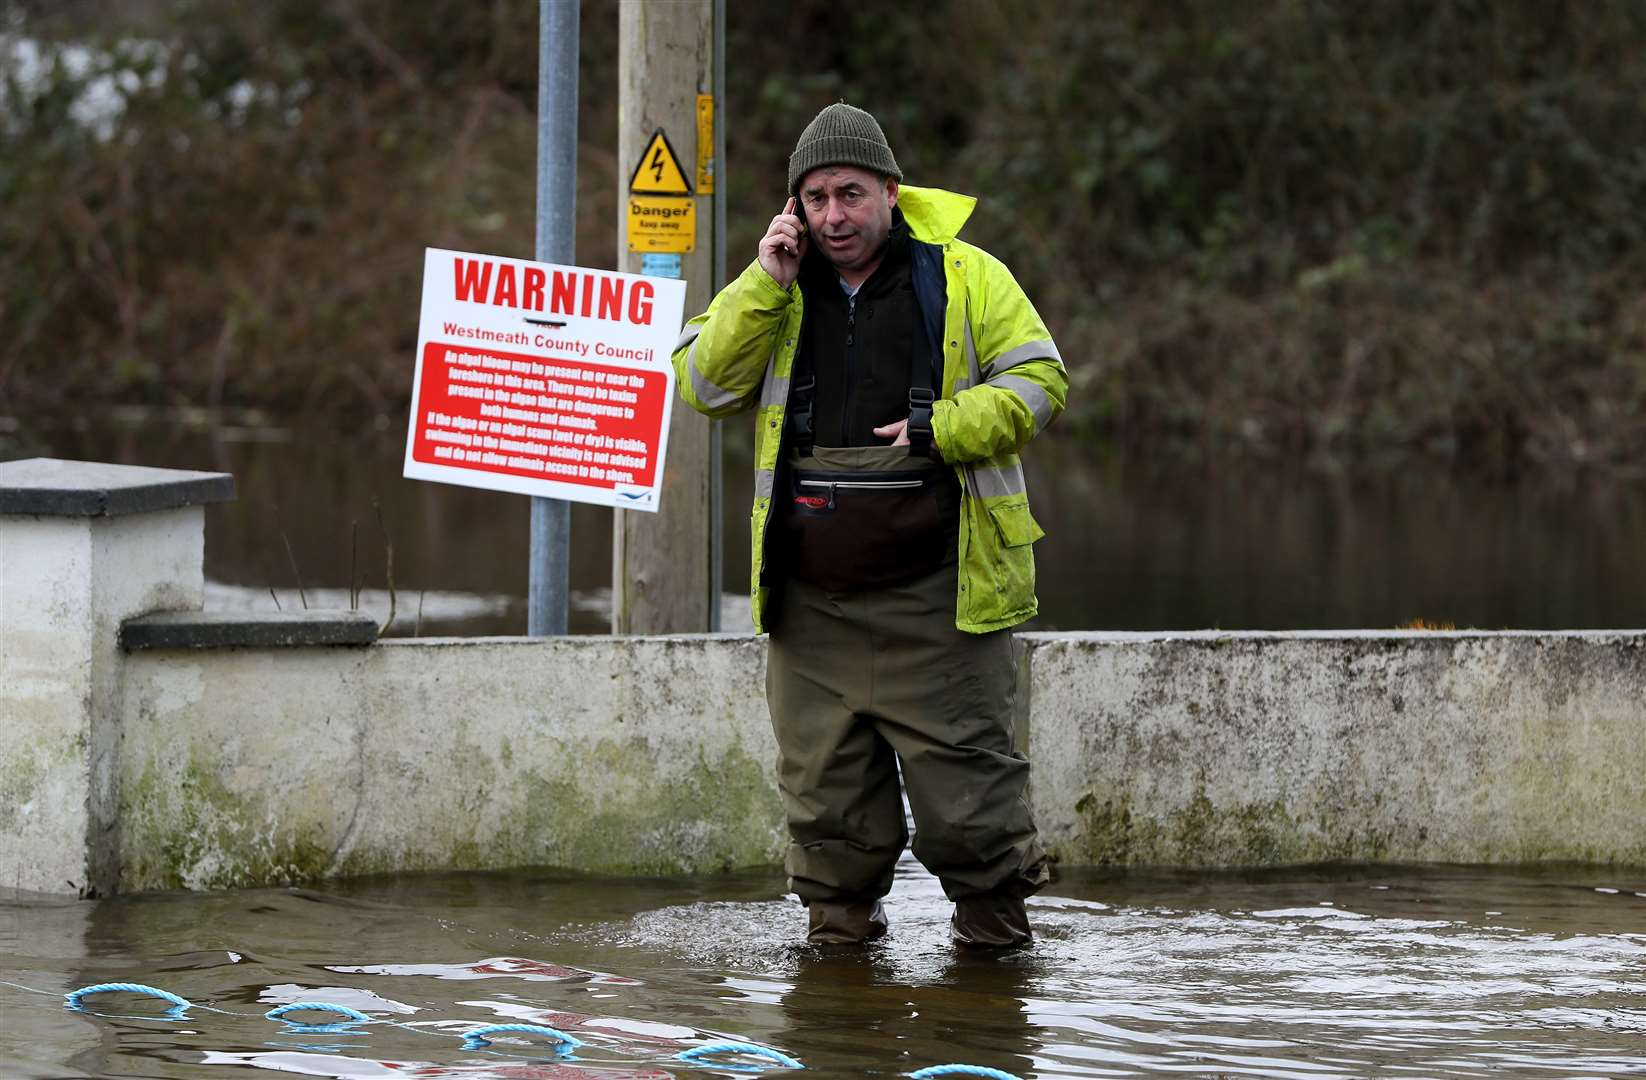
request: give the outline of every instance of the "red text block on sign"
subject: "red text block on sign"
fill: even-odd
[[[609,366],[430,341],[425,348],[414,426],[413,457],[417,462],[606,488],[653,485],[669,380],[664,372]]]

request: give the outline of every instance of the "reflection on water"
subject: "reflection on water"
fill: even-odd
[[[818,1076],[890,1076],[956,1060],[1028,1077],[1177,1075],[1342,1078],[1402,1073],[1429,1077],[1646,1075],[1646,879],[1638,872],[1596,869],[1329,868],[1173,877],[1073,876],[1030,902],[1039,940],[1031,950],[992,959],[954,952],[945,939],[949,908],[936,881],[906,860],[889,903],[892,935],[866,952],[799,946],[804,916],[775,875],[756,873],[676,881],[606,881],[540,873],[407,877],[214,895],[164,895],[88,903],[0,904],[0,1070],[9,1075],[216,1077],[274,1072],[330,1077],[655,1077],[738,1074],[744,1058],[691,1066],[674,1055],[713,1038],[753,1041],[797,1056]],[[148,982],[233,1014],[197,1011],[181,1021],[161,1018],[162,1003],[130,996],[89,997],[85,1013],[68,1013],[53,992],[112,979]],[[307,999],[349,1005],[377,1020],[320,1033],[261,1019],[273,1005]],[[501,1035],[486,1049],[463,1050],[463,1031],[496,1022],[549,1025],[585,1043],[562,1056],[540,1037]]]
[[[1037,546],[1043,614],[1029,629],[1294,629],[1397,626],[1415,618],[1476,628],[1646,628],[1646,482],[1563,472],[1508,480],[1454,472],[1444,463],[1415,461],[1388,468],[1349,471],[1237,459],[1129,461],[1103,456],[1053,429],[1026,458],[1033,510],[1048,534]],[[396,633],[422,633],[524,633],[529,507],[523,497],[402,479],[403,436],[391,431],[312,436],[247,429],[225,438],[149,426],[91,431],[43,429],[0,439],[0,457],[41,455],[234,472],[239,501],[209,511],[206,574],[240,605],[290,604],[298,581],[346,604],[351,584],[366,587],[366,609],[387,617],[386,548],[374,501],[395,547]],[[574,504],[570,571],[573,632],[605,632],[609,625],[610,511]],[[729,593],[747,592],[750,465],[736,425],[727,426],[724,581]]]

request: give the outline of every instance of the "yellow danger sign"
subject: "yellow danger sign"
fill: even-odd
[[[629,251],[684,254],[694,251],[696,237],[695,200],[666,196],[631,195],[629,199],[626,230]]]
[[[691,188],[677,157],[662,128],[654,131],[631,176],[630,191],[634,194],[670,195],[682,196],[691,194]]]

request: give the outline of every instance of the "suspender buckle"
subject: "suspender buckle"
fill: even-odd
[[[931,389],[911,387],[909,394],[910,407],[907,434],[909,438],[911,456],[927,456],[933,437],[932,421],[935,396]]]

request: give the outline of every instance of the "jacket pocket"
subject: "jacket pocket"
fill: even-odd
[[[1026,497],[992,504],[988,507],[990,516],[999,534],[1003,547],[1014,548],[1031,544],[1044,536],[1044,531],[1033,518]]]

